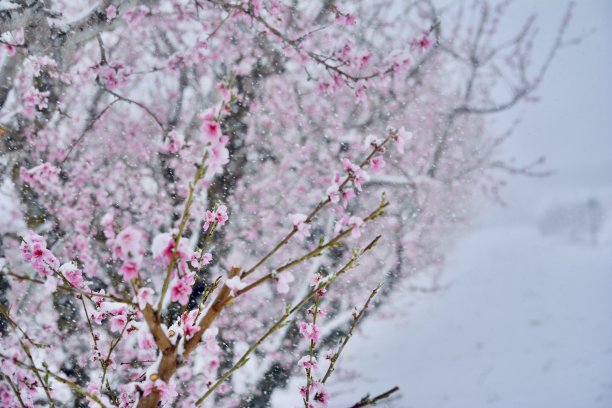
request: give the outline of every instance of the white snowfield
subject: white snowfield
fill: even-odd
[[[449,255],[442,281],[449,286],[434,294],[399,293],[384,311],[397,315],[401,309],[402,316],[384,320],[372,319],[365,322],[359,335],[354,337],[340,363],[339,377],[357,376],[332,386],[333,407],[349,407],[369,391],[374,396],[396,385],[401,387],[400,396],[377,406],[409,408],[465,408],[485,407],[508,408],[610,408],[612,403],[612,224],[612,211],[595,245],[569,240],[562,236],[544,236],[533,223],[482,226],[462,238]],[[298,406],[300,401],[278,395],[276,406]],[[294,391],[301,379],[292,381],[290,389]]]
[[[377,394],[394,385],[402,387],[401,398],[386,405],[396,407],[533,407],[578,408],[612,407],[612,229],[608,222],[606,240],[595,247],[543,237],[533,226],[527,224],[501,227],[486,227],[465,236],[449,256],[444,280],[451,283],[449,288],[437,294],[410,296],[411,300],[397,303],[408,313],[397,320],[367,321],[362,328],[366,336],[354,338],[343,364],[364,375],[350,384],[342,384],[334,389],[339,406],[347,406],[367,390]]]

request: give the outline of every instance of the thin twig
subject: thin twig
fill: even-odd
[[[365,313],[369,305],[372,300],[376,295],[382,285],[380,282],[372,291],[366,302],[361,310],[357,316],[355,316],[348,333],[344,338],[338,350],[331,359],[330,365],[327,370],[321,382],[325,383],[334,371],[334,367],[340,355],[346,346],[351,337],[353,332],[355,328],[361,320]]]
[[[360,408],[372,405],[376,405],[376,403],[380,401],[389,397],[396,392],[399,391],[399,387],[396,386],[391,389],[373,398],[367,395],[359,402],[351,406],[350,408]]]

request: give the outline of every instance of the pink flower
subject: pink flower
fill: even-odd
[[[305,355],[307,356],[303,356],[298,362],[298,366],[299,365],[306,369],[310,369],[317,370],[318,366],[316,358],[312,357],[312,359],[309,355]]]
[[[93,382],[87,386],[87,393],[94,396],[100,397],[100,387]],[[91,399],[88,399],[90,408],[91,407],[98,406],[98,404],[93,402],[95,401]]]
[[[369,175],[359,166],[349,161],[349,160],[345,158],[341,160],[343,164],[345,169],[349,174],[356,188],[361,192],[362,185],[369,180]]]
[[[211,225],[215,223],[216,221],[216,215],[214,212],[207,210],[205,214],[205,218],[203,228],[205,231],[209,229]]]
[[[397,130],[395,135],[393,138],[394,142],[396,143],[396,147],[399,153],[404,153],[405,145],[406,142],[412,139],[413,135],[412,132],[407,132],[403,126],[398,130]]]
[[[102,322],[106,316],[106,313],[99,311],[95,310],[91,312],[90,316],[91,320],[92,320],[98,324],[98,325],[102,324]]]
[[[22,114],[28,119],[33,120],[36,115],[36,109],[43,110],[48,107],[48,98],[51,92],[47,91],[42,92],[34,88],[29,88],[24,94],[22,100]]]
[[[137,297],[138,304],[140,309],[145,309],[146,305],[149,304],[153,305],[152,298],[154,293],[153,289],[145,287],[139,289]]]
[[[356,197],[356,194],[354,190],[352,189],[345,189],[342,193],[342,204],[344,208],[346,208],[350,200]]]
[[[217,143],[221,135],[221,131],[219,123],[211,120],[205,120],[202,125],[201,129],[204,134],[206,141]]]
[[[23,239],[23,241],[20,246],[20,252],[25,261],[31,261],[31,264],[35,271],[44,276],[51,276],[59,268],[60,264],[58,259],[47,249],[45,240],[40,236],[30,231]]]
[[[224,101],[229,101],[230,99],[230,93],[225,84],[224,83],[220,83],[217,87],[222,96]]]
[[[359,167],[351,162],[351,161],[345,158],[344,157],[341,161],[345,170],[350,173],[356,171]]]
[[[100,225],[103,227],[103,231],[105,236],[107,239],[111,239],[115,237],[114,226],[114,221],[115,221],[113,212],[108,212],[102,217],[100,221]]]
[[[172,154],[176,154],[180,152],[184,145],[184,138],[177,132],[174,130],[169,132],[168,133],[167,138],[161,150],[168,153]]]
[[[169,233],[163,233],[157,235],[153,240],[151,248],[154,259],[161,262],[165,265],[169,265],[173,252],[175,255],[174,260],[181,272],[186,272],[188,269],[188,263],[192,260],[194,255],[192,251],[190,250],[188,242],[184,239],[181,240],[178,249],[174,252],[175,236]]]
[[[209,170],[213,175],[221,172],[223,166],[229,162],[229,152],[224,143],[217,143],[219,144],[212,145],[209,149],[208,166]]]
[[[326,316],[326,312],[324,309],[320,308],[318,308],[317,311],[317,315],[318,317],[322,317]],[[307,309],[307,315],[310,316],[314,316],[314,307],[311,307]]]
[[[309,394],[311,398],[312,404],[309,404],[308,408],[327,408],[328,406],[330,397],[329,394],[322,383],[317,381],[313,381],[308,388],[305,386],[300,386],[300,393],[304,399],[307,393],[307,388]]]
[[[376,136],[372,135],[368,135],[365,140],[364,143],[364,147],[367,149],[371,149],[372,147],[376,148],[377,147],[382,143],[380,141]]]
[[[115,19],[117,16],[117,8],[113,5],[111,5],[106,8],[106,15],[109,21]]]
[[[59,270],[70,283],[74,286],[80,288],[84,287],[84,281],[81,270],[78,269],[71,261],[62,265]]]
[[[132,71],[122,63],[117,61],[111,61],[110,63],[103,65],[98,66],[96,69],[98,75],[101,81],[106,87],[110,89],[114,89],[127,83],[127,78]]]
[[[289,272],[285,272],[285,273],[280,274],[277,282],[277,291],[282,294],[285,294],[289,292],[290,288],[289,284],[295,280],[294,276]]]
[[[216,219],[219,226],[223,226],[227,221],[228,219],[227,208],[225,205],[221,205],[217,208],[216,213]]]
[[[330,360],[332,360],[336,354],[338,350],[337,348],[332,348],[327,351],[325,355],[325,359]]]
[[[372,167],[372,171],[375,173],[379,172],[382,168],[384,168],[386,164],[383,158],[381,157],[373,157],[370,162]]]
[[[419,48],[420,52],[422,52],[426,50],[431,45],[431,41],[428,37],[426,32],[424,32],[421,38],[412,40],[411,45],[412,48]]]
[[[337,203],[338,202],[340,198],[339,187],[337,184],[332,184],[326,191],[326,195],[329,200],[333,203]]]
[[[119,332],[123,330],[127,323],[127,317],[123,314],[118,314],[116,315],[111,317],[109,321],[110,325],[110,330],[114,332]]]
[[[322,276],[318,273],[314,273],[311,279],[310,286],[313,287],[317,287],[322,281]]]
[[[210,253],[204,253],[201,260],[201,265],[209,265],[212,260],[212,254]]]
[[[359,60],[359,68],[360,70],[364,70],[370,62],[372,58],[372,54],[371,53],[367,53],[367,54],[361,56],[361,57]]]
[[[175,71],[181,68],[188,66],[188,62],[185,58],[184,54],[180,52],[175,52],[177,53],[172,54],[168,60],[167,62],[167,66],[168,66],[170,70]]]
[[[234,276],[234,277],[225,281],[225,285],[230,289],[230,296],[235,296],[236,292],[242,289],[246,286],[246,283],[242,282],[239,276]]]
[[[144,396],[146,396],[156,389],[158,393],[159,392],[162,404],[165,404],[174,399],[178,394],[176,391],[176,386],[168,384],[160,379],[157,379],[154,383],[150,382],[147,383],[144,388]]]
[[[122,230],[117,236],[114,241],[113,253],[115,257],[125,261],[131,261],[140,262],[144,253],[144,249],[141,245],[144,239],[143,235],[141,231],[132,226],[129,226]]]
[[[24,182],[25,182],[36,189],[45,190],[49,190],[49,187],[58,182],[60,170],[48,163],[44,163],[27,170],[23,166],[20,170],[20,176]]]
[[[179,280],[171,287],[171,300],[177,302],[178,302],[182,305],[187,305],[192,289],[191,287],[187,286],[183,280]]]
[[[88,393],[93,395],[98,396],[100,395],[100,390],[99,386],[92,382],[88,385],[87,390]]]
[[[296,230],[296,234],[299,238],[303,239],[310,236],[310,224],[306,223],[307,216],[303,214],[290,214],[289,216],[293,225]]]
[[[187,273],[173,285],[171,289],[171,300],[176,301],[182,305],[186,305],[188,302],[192,291],[192,287],[195,282],[194,273]]]
[[[156,236],[153,240],[151,247],[152,254],[154,259],[158,261],[165,261],[166,266],[169,262],[172,252],[172,248],[174,247],[174,239],[171,233],[161,233]]]
[[[124,279],[124,280],[128,282],[137,277],[138,277],[139,274],[138,269],[139,271],[139,266],[136,262],[128,261],[127,261],[120,267],[119,271],[122,275]]]
[[[204,230],[208,230],[211,225],[215,223],[219,226],[223,226],[228,220],[227,208],[225,205],[221,205],[214,211],[206,211],[205,216],[205,221],[203,226]]]
[[[181,317],[181,321],[183,326],[184,333],[186,337],[191,337],[201,329],[198,325],[195,324],[199,311],[198,309],[191,310],[193,311],[183,313]]]
[[[298,324],[298,326],[301,334],[307,339],[314,342],[314,343],[318,342],[319,337],[320,333],[318,326],[314,324],[305,322],[302,322]]]
[[[361,232],[360,228],[363,224],[364,222],[362,218],[355,216],[353,216],[349,218],[348,223],[351,229],[351,234],[353,238],[358,238],[361,236]]]
[[[314,382],[312,387],[311,394],[314,394],[312,399],[315,404],[316,408],[327,408],[329,403],[330,397],[329,393],[325,388],[323,384],[319,382]]]
[[[356,17],[350,14],[340,15],[341,14],[337,15],[336,20],[338,23],[343,25],[350,26],[356,25]]]

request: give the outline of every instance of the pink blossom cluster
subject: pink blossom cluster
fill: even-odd
[[[353,216],[349,217],[343,217],[336,223],[335,230],[334,228],[335,233],[339,233],[341,231],[347,226],[351,229],[351,236],[354,238],[359,238],[361,235],[361,228],[364,223],[363,219],[357,216]]]
[[[192,292],[192,288],[195,281],[195,272],[185,271],[182,277],[178,278],[171,288],[171,300],[178,303],[182,305],[187,305],[190,296]]]
[[[361,191],[364,183],[370,179],[369,175],[362,168],[362,167],[353,163],[347,158],[342,159],[342,163],[345,169],[348,173],[353,183],[357,190]]]
[[[21,391],[21,397],[26,406],[35,406],[35,401],[38,397],[40,384],[34,373],[20,369],[18,365],[9,359],[3,359],[0,365],[0,370],[3,374],[12,378]],[[6,383],[2,382],[0,385],[0,405],[4,407],[18,407],[14,398],[14,390]],[[14,359],[23,361],[26,357],[24,352],[18,348],[14,348],[10,356]]]
[[[176,232],[172,233],[161,233],[154,237],[151,247],[152,253],[155,260],[162,263],[166,267],[170,266],[171,258],[181,274],[187,273],[190,269],[190,265],[193,268],[199,268],[208,265],[212,260],[212,255],[209,253],[202,253],[201,255],[190,248],[188,241],[180,238],[178,248],[175,249],[176,241]],[[171,270],[172,276],[175,277],[175,271]]]
[[[208,47],[205,41],[198,40],[194,47],[184,52],[176,52],[170,56],[167,62],[168,68],[174,71],[185,68],[196,66],[205,62],[206,58],[206,51]]]
[[[47,249],[45,239],[39,235],[30,231],[24,238],[20,246],[20,252],[25,261],[29,261],[36,272],[43,276],[52,276],[56,272],[60,265],[58,259]]]
[[[305,214],[295,213],[289,215],[292,224],[296,232],[296,236],[302,240],[310,236],[310,229],[311,225],[307,221],[307,217]]]
[[[38,191],[48,191],[57,184],[58,178],[60,171],[58,168],[48,163],[44,163],[27,170],[22,167],[20,170],[20,178]]]
[[[197,319],[200,314],[200,310],[196,308],[188,312],[183,313],[180,318],[182,325],[185,338],[188,338],[192,336],[201,329],[197,324]]]
[[[153,298],[154,290],[150,288],[144,287],[139,289],[137,296],[137,301],[138,305],[141,310],[146,308],[145,307],[148,305],[152,305],[153,303]]]
[[[175,385],[171,382],[172,383],[167,383],[159,379],[153,382],[148,382],[145,386],[143,395],[146,396],[154,390],[160,393],[161,400],[162,404],[166,404],[172,402],[178,395]]]
[[[330,395],[323,382],[320,377],[324,377],[319,372],[319,364],[316,357],[316,345],[321,335],[319,327],[315,323],[319,317],[325,317],[327,313],[324,309],[320,307],[320,302],[326,291],[326,289],[323,284],[325,280],[320,273],[314,273],[310,281],[310,286],[316,290],[317,300],[316,305],[311,306],[307,311],[306,316],[310,318],[313,322],[299,322],[298,328],[303,337],[310,342],[310,353],[299,360],[297,365],[306,371],[306,385],[300,386],[299,392],[308,408],[327,408],[330,401]],[[337,349],[330,349],[325,354],[325,359],[330,361],[336,357]]]
[[[123,63],[118,61],[112,61],[107,64],[102,64],[98,66],[94,67],[94,71],[98,76],[102,85],[111,90],[118,88],[126,84],[131,73],[131,69]]]
[[[31,75],[34,77],[39,77],[43,71],[47,72],[52,77],[58,77],[57,69],[58,65],[56,61],[52,58],[48,56],[42,55],[28,57],[25,63],[26,67]]]
[[[25,118],[32,120],[35,118],[37,110],[45,110],[48,106],[48,98],[51,92],[47,91],[41,91],[37,89],[32,87],[25,91],[22,97],[22,113]]]
[[[228,220],[227,207],[224,205],[219,205],[217,209],[213,211],[207,210],[205,214],[205,218],[203,226],[204,230],[208,230],[211,225],[215,224],[218,226],[223,226]]]
[[[320,329],[316,324],[312,323],[305,322],[301,322],[297,325],[303,337],[310,341],[317,343],[319,339],[320,333]]]
[[[168,132],[167,136],[162,145],[160,151],[166,153],[174,154],[175,155],[179,153],[183,149],[184,145],[184,136],[175,130],[171,130],[173,131]]]
[[[335,203],[342,202],[342,207],[346,208],[350,200],[356,197],[355,189],[345,187],[341,190],[340,188],[342,181],[339,173],[335,173],[331,184],[326,191],[326,195],[330,202]]]
[[[388,130],[392,133],[394,142],[395,142],[396,146],[398,152],[403,154],[405,149],[405,143],[411,141],[413,137],[413,133],[406,130],[404,126],[403,126],[398,129],[390,128]]]
[[[300,386],[300,394],[304,399],[308,393],[310,401],[307,408],[328,408],[330,400],[330,395],[328,391],[323,383],[319,381],[313,381],[307,386]]]
[[[221,172],[224,165],[229,162],[229,151],[226,146],[229,140],[229,137],[221,133],[221,127],[218,121],[215,120],[213,111],[210,111],[201,117],[203,120],[201,128],[204,138],[205,143],[207,143],[208,159],[207,163],[209,172],[211,177]]]
[[[127,282],[139,276],[139,270],[142,264],[144,253],[143,243],[144,239],[143,233],[138,229],[132,226],[128,226],[119,233],[112,241],[113,255],[115,259],[123,260],[123,263],[119,270],[119,271]]]
[[[85,288],[85,281],[83,277],[83,272],[72,262],[68,262],[60,266],[59,271],[66,280],[73,286],[77,288],[81,289]]]

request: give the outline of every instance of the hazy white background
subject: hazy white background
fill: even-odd
[[[547,167],[557,172],[546,179],[510,178],[504,196],[508,207],[492,207],[491,203],[482,203],[477,217],[450,249],[442,277],[446,290],[431,294],[416,294],[407,289],[396,297],[385,313],[402,315],[390,320],[367,320],[360,335],[353,339],[342,359],[343,375],[359,374],[357,378],[332,387],[334,406],[345,407],[359,400],[367,391],[377,394],[395,385],[401,386],[401,395],[382,406],[432,408],[496,407],[503,408],[612,408],[612,106],[612,0],[584,0],[577,2],[569,34],[587,36],[580,45],[562,50],[554,61],[538,93],[541,103],[524,105],[498,120],[500,129],[519,116],[523,121],[502,152],[503,157],[516,157],[518,162],[527,162],[543,154],[547,157]],[[552,0],[522,0],[513,5],[507,30],[515,30],[531,12],[537,12],[542,35],[537,50],[543,55],[552,41],[567,2]],[[596,243],[591,242],[587,206],[588,199],[597,200],[604,218],[597,222]],[[544,218],[552,218],[552,235],[541,232]],[[275,406],[289,406],[285,396],[278,395]],[[289,391],[295,396],[296,381]]]

